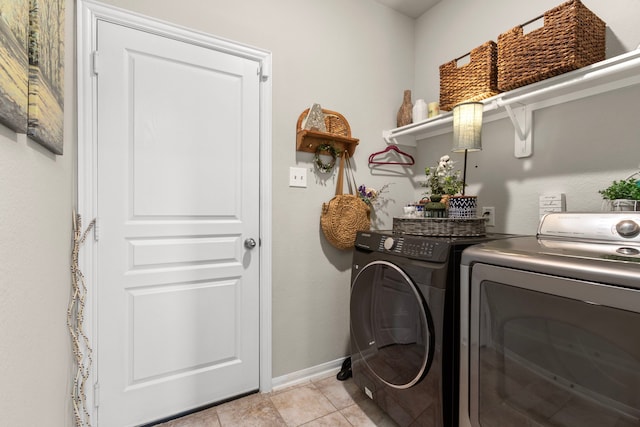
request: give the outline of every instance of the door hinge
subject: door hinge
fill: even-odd
[[[98,51],[94,51],[92,52],[91,63],[92,73],[96,76],[99,72],[99,55]]]
[[[259,76],[261,82],[262,81],[267,81],[269,77],[269,75],[262,63],[258,65],[257,75]]]
[[[97,243],[99,241],[100,235],[100,230],[99,223],[100,225],[98,218],[96,218],[95,221],[93,229],[94,235],[94,239]]]
[[[93,404],[95,408],[98,408],[99,406],[99,392],[100,390],[99,383],[95,383],[94,386],[94,397],[93,401],[94,400]]]

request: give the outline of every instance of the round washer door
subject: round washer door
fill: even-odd
[[[355,351],[371,372],[383,382],[392,387],[400,389],[409,388],[421,380],[427,373],[433,360],[435,344],[434,329],[432,317],[425,301],[412,279],[399,267],[387,261],[377,260],[366,265],[353,280],[350,299],[350,314],[352,341],[357,348],[351,350]]]

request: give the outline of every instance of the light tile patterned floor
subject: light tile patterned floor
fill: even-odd
[[[363,427],[374,426],[393,427],[397,426],[381,409],[361,392],[352,380],[338,381],[334,374],[323,378],[265,394],[258,393],[158,425],[160,427],[279,427],[295,427],[299,426],[312,427]]]

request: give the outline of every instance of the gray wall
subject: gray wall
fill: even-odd
[[[550,192],[565,193],[568,211],[599,211],[603,205],[597,190],[607,187],[611,180],[625,178],[640,168],[639,132],[633,124],[640,109],[640,88],[634,87],[539,110],[534,113],[533,156],[527,159],[516,159],[513,155],[515,130],[508,119],[491,122],[483,126],[483,151],[469,153],[467,166],[469,186],[466,193],[478,196],[479,206],[496,206],[496,226],[492,231],[535,234],[538,221],[538,196]],[[416,44],[415,97],[437,100],[439,95],[439,65],[458,57],[489,40],[497,41],[498,35],[539,15],[560,3],[553,0],[536,1],[492,0],[490,8],[486,3],[469,0],[444,0],[416,21]],[[640,27],[634,26],[632,17],[640,16],[640,3],[632,0],[611,1],[605,0],[583,0],[584,4],[607,23],[607,58],[635,49],[640,42]],[[436,164],[439,157],[450,152],[452,134],[448,133],[418,142],[418,166],[415,170],[416,175],[423,174],[422,166]],[[452,157],[463,167],[462,154],[452,153]],[[423,190],[416,186],[416,194]]]

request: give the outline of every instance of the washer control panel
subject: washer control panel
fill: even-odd
[[[379,235],[379,241],[376,250],[380,252],[384,252],[416,259],[433,261],[434,262],[445,262],[448,256],[449,244],[443,241],[431,240],[423,238],[397,235],[393,236]]]
[[[632,212],[570,213],[558,213],[545,215],[541,221],[538,231],[538,236],[545,237],[554,237],[571,239],[592,240],[633,243],[640,244],[640,212]]]

